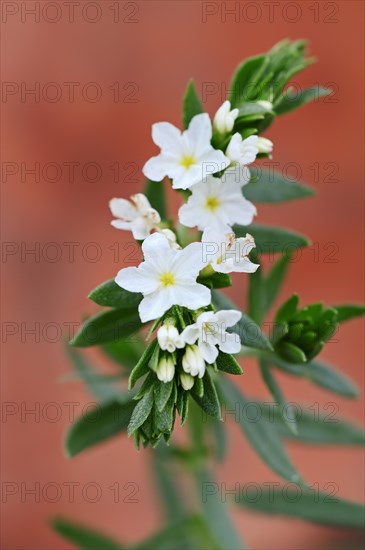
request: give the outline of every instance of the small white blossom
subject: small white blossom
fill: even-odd
[[[231,163],[222,151],[216,150],[211,146],[212,130],[211,122],[208,114],[204,113],[193,117],[187,130],[182,133],[179,129],[167,122],[156,123],[152,127],[152,138],[155,144],[161,148],[161,153],[147,161],[142,170],[145,176],[154,181],[161,181],[166,175],[172,179],[174,189],[187,189],[203,179],[208,173],[212,174],[223,170]]]
[[[167,322],[160,327],[157,332],[157,337],[160,348],[169,352],[169,353],[173,353],[177,348],[183,348],[185,345],[176,327],[171,324],[172,323]]]
[[[109,205],[111,212],[117,219],[111,221],[111,225],[117,229],[128,230],[132,231],[134,238],[138,240],[144,240],[161,221],[160,215],[156,210],[152,208],[146,196],[140,193],[131,196],[131,201],[120,198],[114,198],[110,200]]]
[[[156,370],[156,374],[159,380],[165,383],[172,381],[174,377],[175,371],[174,361],[173,361],[172,357],[165,356],[160,359]]]
[[[258,145],[259,153],[271,153],[273,149],[273,142],[267,138],[259,137],[258,140]]]
[[[245,238],[240,238],[236,239],[234,233],[229,233],[223,234],[209,228],[204,231],[202,236],[203,250],[203,258],[212,266],[215,271],[222,273],[240,272],[249,273],[253,273],[258,269],[259,265],[253,263],[249,260],[248,255],[255,246],[255,242],[252,236],[247,233]]]
[[[181,336],[187,344],[193,344],[198,341],[198,346],[204,359],[208,364],[212,364],[216,361],[218,354],[217,345],[222,352],[229,353],[237,353],[241,350],[240,337],[236,334],[226,332],[226,328],[234,326],[241,319],[242,313],[235,310],[222,310],[216,313],[210,311],[200,314],[195,323],[185,328]]]
[[[202,256],[202,244],[197,242],[189,245],[181,250],[175,250],[171,248],[166,237],[159,233],[154,233],[145,239],[142,245],[144,260],[138,267],[128,267],[119,271],[115,280],[120,287],[132,292],[140,292],[145,296],[138,307],[141,320],[145,322],[159,318],[174,305],[180,305],[195,310],[208,305],[211,300],[211,294],[209,289],[203,285],[196,282],[197,277],[204,264]]]
[[[186,350],[182,360],[182,364],[184,371],[192,376],[197,376],[201,379],[204,375],[205,371],[205,362],[202,353],[197,345],[186,346]]]
[[[273,110],[273,106],[272,102],[271,102],[267,100],[258,100],[256,103],[261,106],[269,112]]]
[[[226,150],[226,154],[232,162],[240,164],[241,166],[245,166],[254,162],[259,151],[258,144],[258,136],[254,135],[250,136],[244,140],[239,133],[235,133],[232,137],[230,142]]]
[[[249,225],[256,214],[256,209],[254,205],[243,197],[242,190],[242,186],[248,183],[250,178],[250,174],[247,168],[238,167],[239,169],[230,169],[225,172],[221,178],[210,176],[204,181],[197,184],[192,188],[192,193],[187,202],[179,210],[179,219],[180,223],[188,227],[192,227],[196,226],[201,230],[210,227],[216,230],[224,233],[230,232],[233,224],[238,223],[244,225]]]
[[[193,387],[194,383],[194,379],[191,375],[184,372],[180,373],[180,381],[182,386],[184,390],[188,391],[189,390]]]
[[[237,118],[239,111],[240,110],[236,108],[231,111],[231,106],[230,101],[226,100],[217,111],[214,117],[213,126],[218,133],[223,134],[231,132],[234,126],[235,119]]]

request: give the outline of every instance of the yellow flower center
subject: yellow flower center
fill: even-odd
[[[169,272],[164,272],[160,277],[160,284],[161,282],[162,286],[167,287],[175,284],[175,278],[173,273]]]
[[[206,335],[215,335],[218,333],[216,324],[214,323],[205,322],[203,326],[203,329]]]
[[[191,166],[195,164],[195,162],[196,162],[194,157],[190,155],[184,155],[181,160],[181,164],[185,169],[189,169]]]
[[[211,211],[215,211],[220,205],[220,203],[216,196],[210,196],[212,197],[207,197],[205,205],[206,208]]]

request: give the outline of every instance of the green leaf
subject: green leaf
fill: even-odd
[[[240,321],[229,331],[234,332],[240,336],[241,343],[246,346],[266,350],[273,349],[269,341],[262,331],[260,327],[249,317],[245,314],[243,312]],[[212,290],[212,302],[217,310],[233,309],[238,310],[240,309],[227,297],[219,292]]]
[[[192,118],[197,115],[204,112],[200,99],[196,91],[195,86],[193,80],[190,80],[187,86],[183,101],[183,120],[184,128],[187,128]]]
[[[66,436],[65,448],[68,456],[72,457],[84,450],[101,442],[126,430],[136,403],[133,400],[122,402],[115,400],[114,401],[98,405],[78,419],[69,429]]]
[[[95,370],[82,356],[79,351],[67,345],[67,351],[68,355],[71,360],[75,370],[85,383],[90,392],[101,401],[106,401],[120,394],[120,389],[115,386],[115,379],[109,380],[105,378],[101,378],[99,374]]]
[[[252,400],[248,401],[233,383],[232,385],[229,380],[226,378],[221,380],[221,385],[230,410],[238,410],[237,420],[242,431],[251,445],[266,464],[281,477],[295,483],[301,483],[301,477],[292,464],[280,439],[275,431],[273,430],[272,425],[262,414],[260,404]],[[248,411],[250,405],[255,405],[255,417],[250,417]],[[246,412],[245,417],[241,414],[244,409]],[[256,414],[258,410],[259,414]]]
[[[295,90],[286,90],[279,101],[275,106],[275,112],[279,115],[292,111],[312,101],[315,101],[322,97],[326,96],[332,93],[331,89],[316,86],[299,91]]]
[[[231,355],[220,351],[217,358],[216,363],[218,370],[225,372],[230,374],[237,375],[243,374],[243,370],[237,362],[235,358]]]
[[[117,363],[122,366],[129,369],[134,367],[138,362],[140,358],[144,351],[144,345],[142,339],[138,339],[136,336],[135,340],[137,341],[130,342],[122,340],[114,342],[107,342],[101,346],[103,352]]]
[[[297,434],[293,433],[288,424],[283,419],[282,411],[280,411],[276,408],[268,407],[266,403],[262,403],[262,411],[267,420],[271,422],[276,431],[283,437],[292,439],[295,441],[314,444],[329,445],[363,445],[365,441],[365,435],[362,428],[342,419],[336,418],[337,408],[336,404],[328,403],[323,407],[327,414],[319,414],[318,410],[314,407],[308,408],[296,405],[297,412],[296,416]]]
[[[133,335],[143,327],[138,314],[135,308],[128,309],[120,308],[102,312],[88,319],[81,327],[78,332],[69,344],[78,347],[85,347],[97,345],[111,341],[116,341],[130,337],[130,342]]]
[[[224,422],[218,419],[210,417],[206,417],[210,420],[209,424],[215,444],[214,447],[215,456],[219,462],[223,462],[227,452],[227,436]]]
[[[178,393],[177,403],[176,404],[179,415],[181,419],[181,425],[184,425],[187,419],[189,410],[189,393],[181,388],[180,389]]]
[[[229,89],[230,91],[229,99],[231,103],[232,108],[241,106],[241,104],[249,101],[251,97],[257,96],[254,84],[258,84],[257,75],[265,63],[266,59],[266,55],[257,55],[259,56],[252,57],[246,60],[238,66],[232,78]]]
[[[232,286],[232,279],[230,275],[222,273],[215,272],[215,273],[208,277],[198,277],[197,282],[203,284],[209,288],[224,288]]]
[[[294,489],[285,487],[283,488],[262,488],[260,492],[260,498],[251,499],[246,493],[240,493],[240,504],[254,511],[272,515],[281,515],[293,517],[312,522],[342,528],[362,528],[364,523],[364,507],[360,504],[337,498],[334,493],[330,494],[319,492],[315,487],[311,490],[304,490],[299,487]],[[329,484],[329,490],[333,490],[335,484]]]
[[[171,382],[166,383],[162,382],[156,383],[155,390],[155,401],[158,411],[162,411],[170,397],[173,389],[174,380],[169,381]]]
[[[128,437],[133,434],[133,432],[143,424],[149,415],[152,409],[153,405],[153,395],[154,397],[153,386],[150,389],[137,404],[134,408],[132,415],[129,422],[127,431]]]
[[[365,307],[363,305],[351,304],[345,304],[343,305],[336,305],[332,307],[338,312],[337,321],[340,323],[364,315],[365,311]]]
[[[149,201],[152,207],[160,214],[161,220],[167,220],[167,211],[166,198],[164,184],[164,180],[157,182],[147,179],[145,184],[144,193]]]
[[[292,316],[296,313],[299,300],[299,296],[295,293],[284,302],[277,312],[275,318],[275,323],[279,323],[287,321],[292,318]]]
[[[257,171],[257,176],[253,175],[250,182],[243,188],[243,195],[249,200],[255,203],[277,203],[287,201],[300,199],[315,195],[315,190],[310,187],[303,184],[295,182],[284,177],[278,172],[265,169],[260,167]],[[254,169],[252,174],[255,174]]]
[[[92,291],[91,292],[88,297],[99,305],[104,306],[125,309],[137,308],[143,297],[141,293],[133,293],[126,290],[117,285],[113,279],[111,279],[101,284]]]
[[[60,535],[73,544],[78,548],[82,550],[123,550],[124,547],[119,544],[108,537],[94,530],[64,518],[56,517],[51,521],[52,528]]]
[[[233,230],[237,237],[245,237],[247,232],[254,237],[258,254],[274,253],[279,252],[287,254],[292,251],[309,245],[310,243],[308,238],[296,232],[285,228],[255,224],[248,226],[234,225]]]
[[[271,369],[268,364],[265,360],[261,360],[260,363],[261,373],[264,381],[271,394],[277,403],[280,407],[280,411],[281,417],[283,421],[286,425],[290,432],[297,435],[296,415],[296,411],[291,405],[287,403],[277,382],[272,374]]]
[[[129,390],[133,388],[137,380],[149,371],[149,363],[156,348],[157,344],[157,338],[155,338],[147,347],[144,351],[138,362],[132,371],[130,375],[128,388]]]
[[[250,274],[248,282],[248,315],[260,326],[265,313],[265,287],[262,267],[260,266],[255,273]],[[250,258],[252,262],[258,264],[259,260],[258,256],[255,251],[251,251]]]
[[[237,550],[241,550],[245,548],[242,541],[240,540],[230,519],[219,492],[219,485],[212,477],[208,470],[200,469],[196,473],[196,484],[199,500],[200,500],[205,518],[213,537],[222,549]]]
[[[194,386],[191,390],[191,394],[194,399],[201,408],[209,415],[216,418],[221,419],[221,410],[219,400],[215,386],[207,369],[203,378],[204,394],[201,398],[196,392]]]
[[[359,390],[353,382],[343,374],[335,369],[335,368],[319,361],[311,361],[303,365],[301,364],[296,365],[287,362],[275,355],[270,353],[269,361],[278,368],[292,375],[306,378],[313,383],[332,392],[345,397],[352,398],[359,396]]]
[[[164,507],[164,515],[169,522],[182,520],[184,515],[184,509],[180,495],[180,489],[177,484],[176,476],[173,476],[169,466],[170,466],[165,459],[165,457],[168,453],[165,447],[158,446],[152,455],[152,469],[156,483],[156,488]]]
[[[265,313],[269,311],[273,305],[278,295],[287,273],[290,262],[290,254],[283,254],[275,264],[265,279]]]

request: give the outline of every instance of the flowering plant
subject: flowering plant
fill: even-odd
[[[341,396],[356,397],[358,388],[336,369],[314,359],[341,323],[362,314],[365,309],[355,305],[324,306],[318,302],[298,310],[298,295],[290,296],[278,310],[269,335],[261,329],[264,318],[275,302],[289,265],[293,249],[308,246],[307,237],[288,229],[252,224],[257,212],[255,203],[274,203],[313,196],[313,190],[305,185],[286,180],[278,173],[269,173],[260,166],[260,159],[272,156],[274,147],[271,140],[260,135],[270,127],[275,118],[329,92],[323,88],[310,88],[297,95],[287,85],[291,77],[313,61],[305,57],[305,43],[284,41],[267,53],[245,60],[234,73],[229,96],[211,119],[205,111],[192,81],[188,84],[183,103],[183,132],[168,122],[155,123],[152,128],[152,138],[160,152],[145,163],[143,172],[147,179],[144,193],[134,194],[131,199],[113,198],[109,205],[113,217],[112,226],[119,230],[130,231],[141,247],[141,261],[138,266],[122,268],[115,276],[92,291],[88,298],[109,309],[86,321],[71,343],[73,347],[99,346],[120,365],[129,378],[128,391],[119,389],[114,377],[99,379],[74,348],[71,354],[74,364],[100,402],[99,410],[81,418],[69,431],[66,442],[67,453],[71,456],[124,431],[133,436],[136,447],[153,446],[166,508],[176,512],[173,528],[169,525],[152,542],[137,547],[200,548],[244,548],[216,494],[210,494],[211,500],[200,503],[202,513],[192,515],[189,506],[181,503],[170,470],[174,461],[190,467],[200,491],[214,482],[204,463],[211,455],[221,459],[226,451],[222,407],[232,409],[254,403],[260,413],[254,424],[240,415],[238,421],[245,436],[263,461],[278,475],[301,488],[302,498],[298,505],[284,499],[279,489],[261,491],[261,498],[256,500],[240,494],[236,500],[240,505],[268,513],[281,513],[341,526],[358,526],[361,521],[361,505],[338,499],[335,518],[326,499],[314,500],[308,487],[286,453],[283,439],[330,444],[359,444],[363,442],[362,430],[346,422],[326,423],[323,418],[315,422],[305,408],[300,415],[286,401],[275,377],[275,369],[303,378]],[[243,374],[236,355],[255,357],[258,361],[263,379],[277,405],[272,423],[264,405],[243,395],[229,376]],[[111,541],[64,520],[56,520],[55,529],[83,548],[96,548],[84,541],[98,540],[100,548],[111,548]],[[221,289],[232,285],[231,272],[248,280],[248,312],[244,313],[222,293]],[[176,221],[167,216],[163,181],[166,177],[183,198]],[[192,435],[191,446],[180,445],[173,434],[178,419],[189,427]],[[260,257],[273,252],[279,256],[270,271],[263,273]],[[256,171],[251,165],[258,160]]]

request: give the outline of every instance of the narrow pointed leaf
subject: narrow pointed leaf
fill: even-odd
[[[274,377],[268,364],[265,360],[260,361],[261,372],[263,379],[271,394],[277,403],[280,407],[280,411],[281,417],[283,421],[286,425],[290,432],[297,435],[297,426],[295,412],[286,401],[278,384]]]
[[[337,322],[341,323],[354,318],[362,316],[365,312],[365,308],[363,305],[351,304],[346,304],[342,305],[332,306],[338,312]]]
[[[269,311],[277,298],[287,273],[288,268],[290,264],[290,254],[283,254],[276,262],[269,273],[266,277],[265,282],[265,313]]]
[[[106,281],[97,287],[89,294],[89,298],[99,305],[123,309],[123,308],[128,310],[133,307],[137,308],[143,297],[141,293],[133,293],[121,288],[112,278],[111,280]]]
[[[248,441],[268,467],[285,479],[295,483],[301,483],[301,477],[292,464],[287,454],[282,442],[273,428],[272,424],[262,415],[261,411],[260,402],[255,407],[255,411],[258,412],[254,422],[247,414],[247,419],[241,414],[242,410],[247,410],[249,404],[256,404],[253,400],[248,401],[238,389],[238,388],[226,378],[221,381],[221,386],[229,408],[229,410],[239,410],[240,414],[238,415],[239,425],[241,429]]]
[[[213,381],[207,369],[203,378],[204,394],[201,398],[195,391],[195,387],[192,388],[191,393],[192,396],[199,406],[209,415],[216,418],[221,419],[221,411],[220,404],[216,389]]]
[[[154,339],[147,347],[144,351],[138,362],[132,371],[129,380],[129,389],[133,388],[137,380],[145,374],[149,372],[150,368],[149,367],[149,363],[155,351],[157,344],[157,339]]]
[[[202,113],[204,111],[202,106],[201,101],[196,91],[194,83],[192,80],[190,80],[187,87],[184,97],[183,102],[183,123],[185,128],[187,128],[192,118],[198,114]]]
[[[72,521],[58,517],[53,519],[51,524],[53,529],[60,535],[81,550],[123,550],[125,547],[114,541],[107,536],[100,533],[88,527],[86,527]]]
[[[280,115],[286,113],[290,112],[312,101],[315,101],[322,97],[326,96],[332,93],[331,89],[315,86],[314,87],[308,88],[299,92],[296,90],[292,92],[288,91],[288,90],[283,94],[282,98],[275,107],[275,112]]]
[[[310,522],[322,524],[340,528],[362,528],[364,524],[364,507],[360,504],[338,498],[322,492],[318,493],[315,489],[311,490],[282,488],[262,488],[260,494],[260,498],[252,499],[247,498],[247,494],[241,494],[240,499],[241,505],[254,511],[272,515],[282,515],[290,517],[299,518]]]
[[[220,351],[217,358],[216,363],[218,370],[225,372],[230,374],[237,375],[243,374],[243,370],[237,362],[235,358],[231,355]]]
[[[65,446],[68,456],[72,457],[79,453],[116,435],[126,430],[136,404],[133,400],[122,402],[115,400],[111,402],[98,405],[96,408],[80,417],[69,429],[66,438]]]
[[[260,167],[255,176],[255,169],[251,180],[247,185],[243,187],[243,195],[249,200],[255,203],[276,203],[293,200],[301,199],[315,195],[315,190],[308,186],[288,179],[278,172]]]

